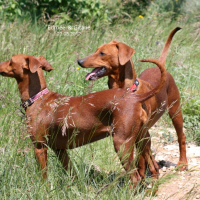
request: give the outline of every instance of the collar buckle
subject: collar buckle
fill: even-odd
[[[32,102],[31,99],[32,98],[28,99],[20,105],[26,110],[26,108],[32,104],[33,104],[33,100]]]

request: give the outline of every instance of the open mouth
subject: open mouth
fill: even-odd
[[[99,68],[95,68],[92,72],[87,74],[85,78],[85,80],[96,80],[96,79],[104,74],[105,74],[106,70],[106,68],[104,67],[97,67]]]

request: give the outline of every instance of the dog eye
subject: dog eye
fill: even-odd
[[[105,53],[104,52],[100,52],[100,55],[105,55]]]

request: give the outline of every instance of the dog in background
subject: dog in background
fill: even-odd
[[[140,76],[136,80],[136,74],[133,63],[131,59],[132,55],[136,52],[134,49],[123,43],[114,40],[109,43],[102,45],[92,54],[82,59],[77,60],[79,65],[84,68],[94,68],[94,70],[86,75],[86,80],[94,80],[108,75],[108,86],[110,89],[115,88],[122,88],[127,89],[129,88],[133,91],[138,94],[142,94],[152,90],[155,86],[159,84],[161,75],[160,71],[158,67],[149,68],[143,71]],[[187,170],[186,145],[186,138],[183,132],[183,119],[180,107],[180,98],[179,91],[171,74],[167,71],[167,78],[163,88],[154,96],[145,101],[142,105],[144,110],[150,118],[147,126],[149,130],[163,114],[167,107],[168,108],[168,112],[171,119],[175,128],[178,138],[180,154],[179,163],[178,161],[177,166],[180,166],[180,170]],[[177,27],[170,33],[160,56],[159,61],[163,65],[165,65],[166,58],[170,44],[174,35],[181,28]],[[144,159],[141,155],[139,162],[139,172],[142,177],[144,177],[145,166],[144,163]]]

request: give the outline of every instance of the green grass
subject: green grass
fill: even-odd
[[[84,57],[95,51],[97,47],[114,39],[125,43],[134,48],[136,52],[133,56],[136,71],[138,75],[145,69],[153,65],[138,62],[138,60],[145,58],[158,58],[169,33],[173,29],[178,26],[184,28],[176,34],[173,40],[168,56],[166,64],[166,68],[173,76],[177,84],[180,91],[182,102],[194,95],[195,101],[188,100],[183,106],[183,115],[186,114],[189,118],[186,123],[200,114],[190,113],[194,105],[199,108],[199,99],[200,83],[199,85],[200,42],[199,35],[200,27],[199,23],[192,22],[188,23],[188,19],[183,17],[174,22],[170,21],[167,14],[163,14],[163,16],[154,16],[149,14],[149,16],[142,19],[139,18],[127,24],[119,23],[114,26],[110,26],[106,24],[102,24],[99,28],[81,32],[81,34],[74,36],[59,36],[53,31],[49,31],[44,24],[32,24],[28,22],[22,22],[6,23],[0,22],[0,47],[1,51],[0,58],[0,62],[10,59],[13,54],[27,54],[35,56],[43,55],[52,65],[54,69],[51,73],[44,72],[49,89],[64,94],[71,96],[83,95],[88,93],[107,89],[107,78],[100,79],[94,83],[85,81],[85,74],[91,70],[82,69],[78,66],[76,60]],[[0,199],[95,199],[131,199],[134,195],[133,191],[129,190],[130,184],[127,177],[123,171],[118,158],[114,151],[112,139],[108,138],[70,151],[70,154],[74,168],[71,177],[69,171],[65,172],[53,152],[49,151],[49,160],[48,164],[49,176],[48,180],[44,181],[41,180],[41,173],[37,166],[33,152],[32,144],[28,136],[23,118],[20,111],[20,100],[16,80],[7,78],[0,77],[0,179]],[[195,131],[188,129],[186,133],[188,140],[194,139]],[[145,195],[145,190],[142,190],[136,194],[135,199],[143,199]],[[172,126],[169,119],[164,126]],[[160,121],[166,121],[166,114],[162,120]]]

